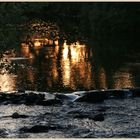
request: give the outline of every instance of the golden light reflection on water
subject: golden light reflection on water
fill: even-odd
[[[63,83],[63,85],[68,87],[72,89],[76,89],[78,86],[86,88],[89,88],[95,86],[93,85],[92,72],[91,67],[92,67],[90,62],[85,59],[88,57],[87,52],[87,47],[86,45],[82,45],[78,42],[72,43],[74,44],[68,45],[65,40],[64,45],[60,46],[56,45],[55,47],[47,47],[45,51],[45,55],[46,63],[44,66],[44,70],[45,68],[47,73],[48,72],[46,79],[46,82],[49,87],[52,86],[55,81],[60,81],[58,82]],[[26,56],[27,57],[31,56],[31,52],[29,51],[29,47],[27,44],[26,47],[24,46],[21,47],[22,51],[22,54]],[[35,45],[39,47],[35,48],[37,47],[34,47],[34,53],[35,51],[36,55],[39,55],[41,44],[38,43]],[[60,61],[60,67],[58,67],[58,61]],[[59,69],[61,69],[61,74],[59,70]],[[61,55],[60,59],[59,56],[59,55]]]
[[[16,80],[16,79],[15,75],[9,74],[5,74],[1,75],[0,73],[0,91],[4,91],[3,92],[16,90],[16,85],[15,87],[16,83],[15,84]]]
[[[133,78],[131,73],[130,72],[126,70],[127,71],[117,71],[113,76],[113,81],[114,85],[113,83],[113,88],[119,89],[124,88],[133,88],[134,86]]]
[[[41,42],[37,41],[35,41],[34,44],[34,48],[37,49],[41,48],[42,47]]]
[[[30,47],[29,44],[23,43],[21,45],[21,55],[27,58],[34,58],[35,57],[33,53],[30,51]]]
[[[69,47],[68,44],[67,46],[65,42],[63,46],[62,57],[61,63],[62,67],[62,74],[63,72],[62,76],[63,82],[65,86],[71,85],[70,84],[71,70],[70,66],[71,68],[70,63],[70,58],[68,56],[69,51]]]
[[[69,45],[65,41],[63,45],[61,46],[57,45],[53,46],[42,46],[42,43],[41,44],[39,40],[35,40],[38,42],[34,43],[34,49],[32,52],[30,44],[24,43],[21,44],[21,55],[24,57],[30,58],[29,64],[30,66],[29,68],[19,69],[19,71],[17,75],[11,74],[7,72],[4,75],[0,74],[0,91],[8,91],[15,90],[17,89],[19,81],[21,86],[27,87],[27,89],[37,90],[40,85],[44,88],[42,89],[54,88],[55,85],[58,85],[70,88],[71,89],[75,90],[84,88],[85,89],[91,89],[95,88],[100,89],[105,89],[109,88],[108,85],[111,88],[129,88],[134,87],[133,75],[131,74],[129,70],[116,70],[116,72],[112,75],[108,77],[107,72],[104,67],[98,67],[98,68],[96,72],[93,70],[94,64],[91,63],[94,62],[89,60],[89,57],[94,57],[92,51],[88,50],[88,46],[84,45],[81,45],[78,41]],[[41,52],[42,47],[44,47],[43,52],[44,57],[42,61],[40,58],[40,62],[35,65],[34,65],[38,58],[37,57],[42,51]],[[17,57],[15,56],[17,55],[12,52],[9,56],[4,56],[6,59],[10,57]],[[38,79],[42,79],[40,78],[44,79],[39,81],[41,83],[38,83]],[[108,80],[112,82],[112,84],[108,83]],[[43,38],[42,42],[45,40]]]
[[[107,82],[107,78],[105,70],[102,66],[98,71],[97,78],[98,76],[99,86],[98,88],[101,89],[107,89],[108,87]]]
[[[87,47],[84,45],[80,45],[79,41],[70,45],[68,45],[67,46],[66,41],[63,46],[62,55],[63,53],[61,63],[62,67],[63,83],[64,85],[69,86],[73,89],[76,89],[76,87],[80,86],[82,87],[89,88],[93,86],[92,78],[91,63],[87,61],[85,61],[86,54],[87,50],[86,52]]]

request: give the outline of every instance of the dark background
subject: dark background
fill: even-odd
[[[0,38],[0,46],[1,50],[9,48],[17,48],[20,42],[19,38],[21,29],[22,31],[21,25],[22,25],[33,19],[40,19],[46,21],[51,21],[55,22],[67,32],[71,32],[72,35],[75,31],[74,25],[78,25],[78,29],[77,30],[83,33],[83,35],[96,42],[96,49],[100,48],[104,53],[104,49],[112,50],[112,49],[116,52],[118,51],[126,54],[130,53],[134,53],[140,51],[139,47],[140,19],[140,3],[136,2],[132,3],[133,2],[67,2],[43,2],[45,3],[38,2],[34,3],[28,2],[0,2],[0,33],[1,31]]]

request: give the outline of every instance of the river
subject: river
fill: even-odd
[[[124,56],[122,60],[122,55],[117,54],[117,56],[112,54],[115,54],[115,50],[111,52],[112,56],[108,54],[107,50],[105,50],[105,56],[100,55],[94,45],[95,40],[87,39],[85,43],[81,38],[79,40],[79,33],[72,36],[72,33],[69,35],[66,34],[62,41],[59,40],[59,36],[62,36],[62,32],[54,25],[43,24],[34,22],[26,27],[27,29],[22,31],[21,40],[17,50],[13,49],[11,50],[7,49],[1,56],[0,79],[0,92],[13,91],[21,89],[26,90],[44,91],[55,92],[67,92],[84,90],[101,89],[112,89],[131,88],[140,86],[139,74],[140,64],[138,60],[139,56],[131,56],[136,61],[131,61],[130,56]],[[74,40],[70,42],[71,39],[74,38]],[[44,30],[46,31],[44,34]],[[52,38],[49,36],[53,36]]]

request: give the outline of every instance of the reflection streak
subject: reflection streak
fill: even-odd
[[[134,87],[134,83],[133,82],[131,73],[128,72],[130,71],[120,71],[116,72],[113,76],[113,82],[114,80],[113,88],[119,89],[124,88],[133,88]]]
[[[3,91],[3,92],[16,90],[16,86],[15,88],[16,82],[15,84],[16,79],[15,75],[9,74],[5,74],[1,75],[0,73],[0,80],[1,78],[0,83],[0,90]]]

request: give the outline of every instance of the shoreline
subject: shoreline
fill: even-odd
[[[0,94],[0,99],[1,103],[0,108],[0,124],[1,122],[0,131],[0,137],[3,138],[65,138],[123,138],[127,138],[140,137],[140,98],[136,97],[124,96],[127,98],[120,98],[112,97],[99,102],[86,102],[89,100],[83,101],[73,101],[71,94],[65,94],[64,96],[60,96],[56,98],[53,94],[47,93],[41,94],[40,92],[36,93],[25,91],[25,93],[20,92],[15,94]],[[79,96],[79,94],[84,95],[79,98],[85,97],[85,91],[71,93]],[[98,92],[88,91],[90,92],[86,94],[92,94]],[[3,98],[8,99],[2,102],[2,97]]]

